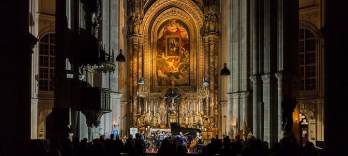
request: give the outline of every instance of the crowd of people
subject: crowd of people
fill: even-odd
[[[158,151],[162,145],[162,143],[166,141],[167,142],[170,140],[177,142],[184,147],[185,147],[186,151],[190,153],[194,153],[198,152],[200,146],[198,146],[203,144],[203,143],[201,134],[197,132],[196,134],[189,133],[185,134],[182,134],[184,133],[180,131],[178,135],[173,135],[171,132],[161,131],[158,130],[151,133],[151,137],[142,137],[145,138],[146,146],[146,151],[149,153],[158,152]]]
[[[237,138],[232,140],[227,136],[222,141],[214,137],[211,141],[204,149],[203,155],[206,156],[224,155],[229,156],[321,156],[325,155],[325,151],[319,149],[315,147],[313,143],[309,141],[302,145],[303,146],[299,145],[294,137],[290,135],[285,137],[281,140],[270,147],[268,143],[252,136],[247,136],[249,137],[245,140]]]
[[[231,140],[227,135],[224,139],[212,138],[210,142],[194,153],[189,152],[188,145],[186,141],[179,135],[173,135],[165,138],[162,141],[156,155],[161,156],[176,156],[187,155],[218,156],[321,156],[325,155],[325,151],[317,149],[312,142],[307,142],[302,145],[299,145],[294,137],[290,136],[284,137],[281,141],[276,143],[270,147],[267,142],[262,141],[254,137],[250,136],[245,140],[238,138]],[[30,142],[28,145],[26,155],[45,156],[119,156],[123,155],[136,156],[152,155],[146,152],[147,145],[142,135],[138,133],[134,136],[136,137],[130,136],[123,142],[118,136],[112,136],[106,140],[102,137],[89,142],[85,139],[71,142],[69,139],[65,139],[57,141],[53,140],[47,141],[40,141],[38,140]]]

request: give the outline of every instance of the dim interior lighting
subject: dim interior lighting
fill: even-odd
[[[227,67],[227,63],[224,63],[224,66],[220,73],[221,76],[229,76],[230,75],[230,71]]]
[[[122,49],[120,49],[120,51],[117,57],[116,56],[116,61],[119,62],[125,62],[125,57],[122,53]]]

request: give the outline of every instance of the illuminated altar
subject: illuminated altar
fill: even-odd
[[[128,62],[128,80],[127,85],[128,95],[127,114],[129,127],[136,127],[142,131],[146,130],[147,127],[156,128],[170,128],[171,123],[175,123],[184,128],[196,128],[215,136],[218,132],[218,128],[221,116],[217,113],[219,108],[217,99],[218,93],[218,60],[217,56],[218,48],[218,39],[216,13],[214,11],[215,4],[211,4],[210,12],[204,13],[201,7],[191,0],[159,0],[154,2],[145,9],[136,7],[141,6],[141,1],[130,1],[128,7],[133,11],[128,12],[127,48],[128,52],[127,58]]]

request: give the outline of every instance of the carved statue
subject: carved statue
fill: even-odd
[[[176,106],[175,99],[179,98],[178,97],[177,95],[176,97],[172,97],[172,99],[168,109],[170,114],[176,114],[177,110],[176,112]]]
[[[205,12],[205,19],[203,28],[204,34],[206,34],[218,32],[218,18],[217,14],[218,14],[217,8],[218,6],[218,2],[213,0],[212,1],[208,1],[206,5],[208,5],[206,9],[204,10]]]
[[[95,12],[92,13],[92,32],[94,36],[99,37],[100,35],[100,28],[101,30],[100,26],[102,22],[102,4],[100,0],[97,0],[97,4],[96,2],[97,7],[95,11]]]
[[[176,108],[177,102],[175,101],[178,101],[180,97],[180,93],[179,95],[178,93],[173,90],[175,89],[171,89],[166,95],[165,98],[167,102],[170,102],[168,108],[169,114],[176,114],[177,112]]]
[[[129,17],[127,23],[129,27],[128,28],[128,33],[131,34],[138,34],[140,33],[141,17],[138,15],[133,15]]]
[[[210,121],[208,117],[205,117],[203,122],[203,126],[207,128],[211,128],[210,125]]]
[[[139,34],[140,32],[140,28],[141,20],[140,16],[137,15],[137,17],[136,15],[133,21],[133,28],[134,32],[132,33],[136,34]]]
[[[203,27],[204,34],[210,33],[209,32],[209,15],[205,15],[204,28]]]
[[[145,115],[145,122],[146,124],[150,124],[152,119],[151,114],[151,113],[149,110]]]
[[[142,115],[138,117],[136,125],[138,126],[136,127],[144,127],[145,125],[145,123],[144,116]]]
[[[197,116],[197,121],[196,122],[198,126],[202,126],[203,125],[202,118],[201,116]]]
[[[127,21],[128,29],[128,34],[133,34],[134,30],[133,29],[133,16],[130,16]]]
[[[152,125],[155,127],[159,127],[157,126],[161,123],[161,119],[159,113],[155,113],[153,119]]]
[[[164,104],[160,106],[160,118],[162,119],[160,124],[165,124],[166,122],[165,117],[166,119],[166,113]]]
[[[215,14],[210,14],[209,17],[209,32],[216,32],[217,30],[217,15]]]

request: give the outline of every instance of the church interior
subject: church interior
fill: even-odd
[[[344,63],[347,49],[346,37],[348,25],[344,21],[347,15],[344,5],[337,1],[321,0],[22,0],[5,0],[0,6],[4,15],[1,42],[1,64],[4,68],[1,73],[2,99],[0,110],[1,128],[0,156],[15,155],[25,151],[35,153],[33,148],[46,147],[44,152],[52,154],[53,145],[69,140],[71,144],[84,142],[92,147],[105,140],[106,152],[108,140],[121,140],[126,148],[129,140],[142,141],[142,153],[137,148],[135,153],[126,150],[118,151],[119,155],[163,155],[167,149],[162,146],[167,138],[176,139],[185,150],[173,155],[228,155],[227,145],[234,149],[234,143],[243,145],[240,155],[247,155],[248,143],[252,144],[254,139],[264,143],[269,152],[260,150],[253,155],[269,155],[283,146],[284,154],[280,149],[278,155],[308,155],[308,146],[319,155],[341,155],[348,152],[344,149],[348,139],[348,129],[344,107],[348,84],[343,74],[347,67]],[[220,141],[224,143],[221,149],[209,154],[209,146]],[[60,156],[70,156],[62,146]]]

